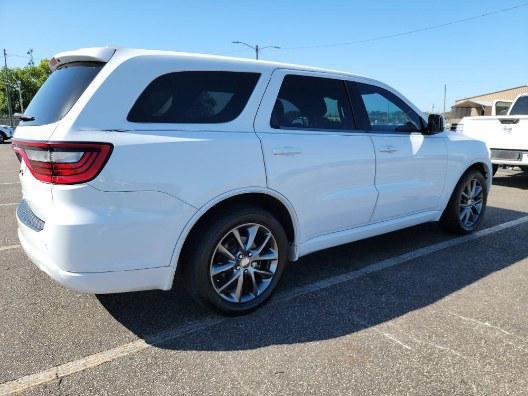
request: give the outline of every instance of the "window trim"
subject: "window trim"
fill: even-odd
[[[427,131],[427,126],[423,118],[410,106],[400,97],[396,94],[385,88],[375,84],[371,83],[349,80],[347,85],[348,85],[353,97],[352,102],[354,105],[353,110],[357,107],[358,117],[364,130],[370,133],[375,134],[404,135],[410,135],[419,133],[423,135],[430,135]],[[380,130],[373,130],[371,124],[365,105],[359,90],[358,84],[361,84],[371,86],[388,93],[389,95],[394,97],[416,115],[422,124],[420,129],[416,131],[402,131]],[[395,103],[399,107],[400,103]]]

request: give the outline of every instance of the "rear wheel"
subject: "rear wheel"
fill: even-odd
[[[7,138],[3,133],[0,133],[0,144],[3,144]]]
[[[479,226],[483,218],[486,209],[487,197],[487,184],[483,174],[476,170],[472,170],[465,173],[457,185],[443,214],[440,220],[440,225],[447,231],[458,234],[467,234],[476,230]]]
[[[268,212],[260,208],[247,206],[235,209],[213,218],[194,232],[186,256],[183,270],[186,286],[191,295],[202,304],[228,314],[243,314],[255,309],[269,298],[279,281],[287,261],[287,251],[288,243],[286,234],[280,222]]]

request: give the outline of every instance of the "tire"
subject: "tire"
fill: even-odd
[[[492,164],[492,172],[494,177],[497,172],[499,168],[499,166],[500,165]]]
[[[6,141],[7,137],[2,133],[0,133],[0,144],[2,144]]]
[[[201,304],[229,315],[238,315],[247,313],[257,308],[270,298],[281,277],[287,262],[288,240],[284,229],[278,220],[270,213],[258,207],[243,206],[216,215],[193,231],[189,245],[184,254],[183,275],[188,292]],[[248,250],[247,244],[251,234],[254,234],[254,242]]]
[[[439,223],[443,229],[449,232],[457,234],[468,234],[476,230],[480,225],[485,214],[487,201],[488,189],[484,175],[480,171],[474,170],[470,170],[463,175],[456,186],[454,190],[447,206],[443,213]],[[473,190],[475,184],[477,188]]]
[[[528,167],[526,166],[522,166],[520,167],[523,172],[528,173]]]

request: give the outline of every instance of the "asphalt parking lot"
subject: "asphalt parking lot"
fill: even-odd
[[[495,178],[482,231],[469,237],[454,237],[443,232],[434,224],[427,224],[310,255],[289,267],[275,297],[259,311],[244,317],[226,318],[208,312],[193,303],[177,283],[173,292],[152,291],[117,295],[81,295],[59,286],[32,265],[18,245],[14,211],[21,194],[17,175],[18,163],[8,144],[0,145],[0,395],[21,392],[32,395],[203,394],[308,394],[519,395],[528,393],[528,174],[502,169]]]

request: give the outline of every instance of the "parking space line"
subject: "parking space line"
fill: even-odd
[[[43,371],[0,384],[0,396],[16,393],[59,379],[144,350],[152,346],[160,345],[183,336],[207,329],[213,326],[229,320],[229,318],[216,316],[188,323],[177,328],[171,329],[107,350],[87,356],[83,358],[50,368]],[[441,242],[377,262],[357,270],[331,277],[281,293],[273,299],[270,305],[274,305],[308,294],[322,290],[377,272],[399,265],[430,254],[467,243],[528,222],[528,215],[517,219],[475,232],[475,233]]]
[[[22,246],[19,244],[15,244],[17,245],[0,246],[0,252],[3,251],[15,249],[19,248]]]
[[[0,207],[5,206],[14,206],[18,204],[19,203],[2,203],[1,205],[0,203]]]
[[[15,185],[20,184],[20,182],[0,182],[0,185]]]

